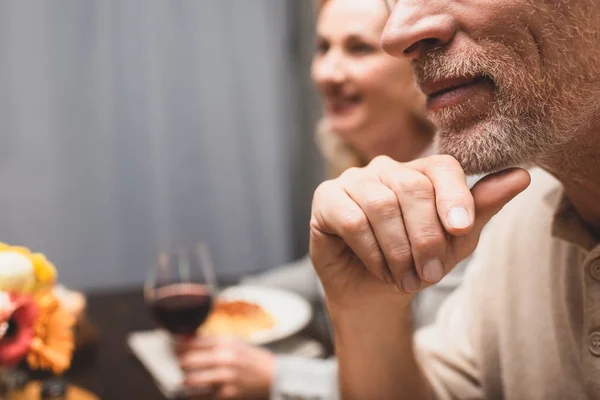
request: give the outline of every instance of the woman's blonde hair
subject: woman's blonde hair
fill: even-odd
[[[355,167],[364,167],[368,162],[361,157],[358,151],[348,143],[344,141],[331,130],[326,118],[323,118],[317,123],[316,136],[317,145],[326,162],[327,168],[327,174],[329,179],[335,178],[342,174],[347,169]]]

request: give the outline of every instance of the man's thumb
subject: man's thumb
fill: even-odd
[[[483,229],[490,219],[500,211],[503,206],[528,187],[530,183],[530,175],[526,170],[519,168],[512,168],[487,176],[477,183],[472,190],[475,206],[475,218],[474,227],[468,235],[464,236],[455,237],[452,246],[455,259],[457,262],[464,259],[472,253],[477,245],[480,236]]]
[[[478,234],[492,217],[498,213],[504,206],[516,196],[527,188],[531,182],[531,178],[529,174],[525,169],[519,168],[511,168],[487,176],[477,183],[472,190],[475,206],[475,225],[472,233]]]

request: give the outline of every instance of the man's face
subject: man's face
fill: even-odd
[[[467,173],[484,173],[514,165],[542,161],[557,147],[568,143],[598,122],[600,107],[600,0],[399,0],[388,21],[383,37],[384,49],[395,56],[411,56],[420,87],[428,97],[428,114],[440,128],[439,143],[440,151],[456,156]]]

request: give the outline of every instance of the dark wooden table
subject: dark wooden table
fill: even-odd
[[[129,350],[126,343],[127,334],[134,331],[152,329],[154,325],[145,306],[141,288],[88,294],[88,317],[98,332],[98,339],[96,347],[78,355],[72,368],[67,375],[71,382],[91,391],[104,400],[160,400],[165,399],[155,385],[151,377]],[[332,352],[323,315],[318,315],[302,334],[316,339],[325,344],[327,351]]]

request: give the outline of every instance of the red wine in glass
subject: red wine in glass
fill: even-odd
[[[163,287],[156,290],[154,299],[150,303],[153,316],[157,323],[165,329],[174,334],[188,336],[193,336],[206,319],[212,308],[212,297],[210,291],[206,289],[204,285],[194,284],[175,284]]]
[[[212,308],[212,296],[215,286],[215,280],[214,268],[206,245],[202,243],[195,247],[179,248],[173,252],[160,254],[157,267],[152,271],[146,284],[145,295],[147,303],[155,320],[160,327],[175,335],[194,336],[199,328],[206,319]]]

